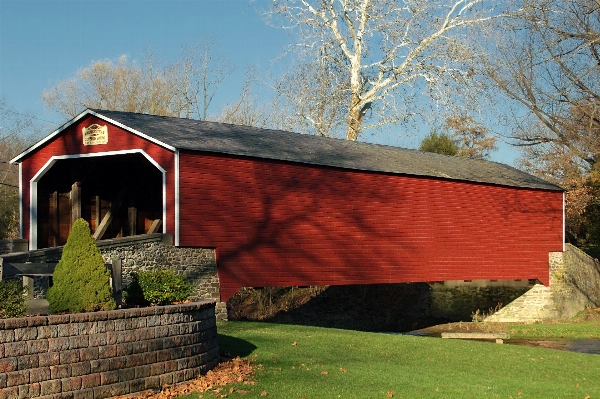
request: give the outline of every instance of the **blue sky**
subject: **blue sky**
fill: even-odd
[[[181,54],[182,49],[207,38],[216,39],[219,45],[216,51],[237,66],[237,71],[226,82],[215,99],[213,111],[238,97],[244,81],[244,74],[248,66],[256,66],[265,74],[293,37],[285,31],[267,26],[259,12],[269,4],[266,0],[259,0],[252,3],[248,0],[117,0],[0,0],[0,97],[19,112],[33,112],[40,120],[49,122],[54,129],[65,121],[64,117],[44,108],[41,98],[42,93],[61,80],[73,77],[78,70],[86,67],[95,61],[108,59],[115,60],[124,54],[132,61],[141,61],[148,47],[166,63],[174,62]],[[369,141],[415,148],[421,138],[399,134],[392,137],[376,136]],[[518,154],[515,149],[502,144],[499,151],[493,154],[492,160],[512,164]],[[404,129],[400,126],[394,130],[399,132]]]

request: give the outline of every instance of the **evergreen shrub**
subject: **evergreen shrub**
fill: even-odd
[[[54,313],[61,312],[87,312],[101,310],[110,310],[115,309],[116,305],[112,295],[110,284],[110,274],[105,265],[102,257],[91,234],[88,223],[82,218],[74,222],[60,261],[56,266],[53,276],[53,286],[48,290],[47,295],[50,311]]]
[[[183,275],[176,274],[174,271],[166,269],[159,270],[143,271],[136,274],[132,275],[132,281],[127,294],[127,302],[130,304],[145,305],[149,304],[154,305],[164,305],[188,299],[194,290],[193,286],[187,283]]]
[[[22,317],[27,310],[26,297],[27,288],[23,286],[21,281],[17,280],[11,280],[9,281],[0,281],[0,318],[5,318]]]

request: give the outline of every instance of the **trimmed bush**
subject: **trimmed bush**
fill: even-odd
[[[116,306],[110,287],[110,274],[105,265],[102,257],[91,234],[88,223],[83,219],[78,219],[73,225],[60,261],[57,265],[53,277],[54,285],[48,290],[47,295],[50,311],[54,313],[61,312],[87,312],[101,310],[113,310]]]
[[[26,298],[27,288],[23,286],[21,281],[17,280],[10,281],[0,281],[0,318],[22,317],[27,310]]]
[[[130,304],[137,304],[165,305],[188,299],[195,288],[185,281],[184,276],[176,274],[173,270],[164,270],[156,270],[140,272],[132,276],[132,283],[129,288],[127,299]]]

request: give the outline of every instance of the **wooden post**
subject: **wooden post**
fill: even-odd
[[[95,222],[95,230],[97,230],[102,218],[102,205],[100,196],[96,195],[95,198]]]
[[[118,307],[122,305],[122,259],[112,259],[112,272],[113,292],[113,296]]]
[[[121,204],[121,200],[119,195],[119,198],[112,203],[110,208],[104,217],[94,233],[93,238],[97,240],[100,240],[108,228],[115,214],[119,208]]]
[[[122,201],[122,197],[125,190],[125,188],[123,188],[116,198],[111,204],[110,208],[102,220],[98,225],[95,232],[94,231],[93,238],[96,240],[100,240],[108,228],[113,219],[115,214],[121,206]]]
[[[134,206],[130,206],[128,209],[128,214],[129,236],[133,236],[137,234],[137,208]]]
[[[137,234],[137,211],[135,193],[130,193],[128,200],[128,212],[127,219],[128,229],[127,233],[129,236],[133,236]]]
[[[52,228],[50,234],[50,246],[55,247],[59,245],[60,234],[59,233],[59,222],[60,224],[59,215],[59,200],[58,191],[54,191],[51,196],[51,204],[50,208],[52,209]]]
[[[28,292],[28,298],[31,299],[33,298],[34,283],[34,279],[30,276],[24,275],[22,276],[23,286],[24,287],[26,287]]]
[[[81,204],[81,190],[79,182],[76,182],[72,185],[71,190],[71,224],[73,224],[77,219],[81,218],[82,213],[81,210],[82,209]]]

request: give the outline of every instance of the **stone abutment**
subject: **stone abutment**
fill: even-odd
[[[196,300],[210,300],[216,303],[216,319],[227,319],[226,303],[220,301],[220,287],[217,269],[215,250],[210,248],[198,248],[174,247],[172,241],[172,236],[161,234],[150,234],[97,241],[97,245],[106,263],[110,263],[114,259],[122,259],[123,286],[125,290],[131,282],[131,275],[137,272],[158,269],[171,269],[180,274],[185,275],[188,282],[194,285],[195,289],[191,299]],[[25,252],[1,255],[4,261],[17,263],[32,262],[58,262],[62,254],[63,247],[56,247]],[[44,298],[49,282],[47,277],[34,278],[34,298]]]

